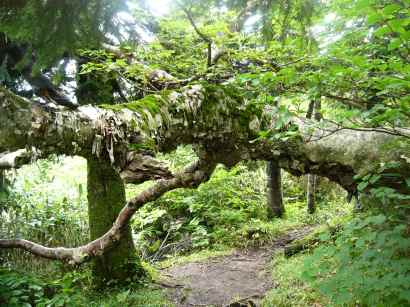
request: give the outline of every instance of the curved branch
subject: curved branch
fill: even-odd
[[[156,200],[168,191],[178,188],[192,188],[196,187],[201,183],[208,180],[216,165],[215,161],[205,158],[194,163],[189,166],[183,171],[177,174],[174,178],[166,180],[164,179],[160,180],[152,187],[142,192],[138,195],[130,200],[121,211],[118,216],[111,229],[102,236],[91,242],[85,245],[73,248],[58,247],[54,248],[46,247],[36,243],[22,239],[0,239],[0,248],[15,248],[22,249],[40,257],[62,261],[77,265],[81,264],[89,260],[93,257],[100,255],[113,248],[123,235],[123,231],[137,210],[147,203]]]
[[[209,67],[213,65],[212,60],[212,43],[213,43],[212,39],[199,30],[189,10],[183,7],[182,8],[188,19],[195,31],[202,40],[207,43],[207,67]]]

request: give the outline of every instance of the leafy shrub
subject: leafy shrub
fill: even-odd
[[[298,254],[290,258],[286,258],[282,255],[276,254],[272,261],[272,278],[276,286],[269,291],[267,293],[261,304],[262,307],[284,306],[289,307],[322,306],[332,306],[315,288],[310,286],[300,278],[300,272],[303,271],[305,254]]]
[[[31,276],[19,274],[18,273],[7,271],[9,270],[0,269],[0,305],[5,306],[15,307],[24,306],[31,306],[33,305],[44,296],[44,290],[45,284],[38,279]]]
[[[367,213],[367,216],[354,218],[350,223],[346,224],[341,234],[332,240],[330,234],[324,234],[321,239],[325,241],[305,262],[305,268],[303,276],[305,280],[310,282],[337,305],[348,305],[358,303],[368,306],[402,306],[410,304],[410,241],[408,220],[400,219],[398,214],[390,214],[380,213],[376,215]]]
[[[137,284],[130,283],[127,289],[113,287],[102,294],[103,293],[93,291],[89,271],[75,271],[64,274],[55,279],[34,276],[29,274],[8,270],[0,269],[0,306],[17,307],[28,307],[32,306],[41,307],[85,306],[98,307],[104,306],[108,307],[115,306],[166,306],[167,304],[162,291],[143,287],[141,283]]]
[[[66,158],[62,157],[48,160],[40,160],[33,164],[25,166],[13,174],[7,175],[10,182],[7,197],[3,198],[1,209],[0,237],[16,237],[28,239],[49,246],[75,246],[88,242],[88,226],[86,193],[84,188],[86,183],[85,160],[77,158]],[[0,257],[7,259],[7,264],[18,266],[22,269],[26,266],[33,270],[37,265],[41,266],[42,261],[17,250],[0,251]],[[43,267],[50,267],[49,263]]]

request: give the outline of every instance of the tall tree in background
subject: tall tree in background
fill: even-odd
[[[268,161],[266,170],[267,178],[267,198],[268,212],[268,216],[273,217],[282,217],[285,211],[283,201],[282,190],[281,173],[281,169],[279,166],[277,161]]]
[[[307,209],[308,213],[313,214],[316,210],[316,203],[315,196],[316,192],[317,176],[315,175],[309,174],[305,177],[307,177]],[[321,119],[321,113],[320,111],[321,107],[320,98],[316,98],[316,99],[310,101],[309,104],[308,110],[306,116],[306,118],[311,119],[313,116],[316,121],[320,121]]]
[[[273,40],[277,41],[284,49],[289,35],[297,33],[302,38],[306,40],[306,50],[311,52],[312,40],[314,44],[313,38],[307,30],[311,24],[311,20],[315,9],[315,5],[313,1],[304,1],[304,2],[284,0],[278,1],[264,0],[259,3],[255,1],[252,6],[259,7],[262,17],[261,22],[262,33],[265,44],[267,51]],[[267,197],[268,215],[272,217],[282,217],[285,212],[285,207],[283,202],[282,181],[282,173],[279,164],[275,161],[269,161],[266,168],[267,182]],[[313,177],[307,176],[312,181],[310,186],[312,189]],[[311,194],[308,194],[312,200]]]

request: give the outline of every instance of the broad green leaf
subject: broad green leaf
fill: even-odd
[[[364,181],[360,183],[357,188],[359,191],[363,191],[369,184],[369,182],[365,181]]]
[[[401,43],[401,42],[400,38],[395,38],[391,40],[388,46],[388,50],[390,50],[391,51],[396,49],[400,47]]]
[[[396,4],[390,4],[383,8],[383,14],[386,15],[390,15],[395,13],[399,11],[402,7],[400,5]]]
[[[372,12],[372,13],[368,15],[367,20],[368,24],[371,25],[375,24],[383,20],[383,15],[379,13],[376,12]]]

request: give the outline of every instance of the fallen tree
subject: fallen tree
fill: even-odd
[[[400,143],[407,136],[399,136],[386,130],[360,129],[344,129],[332,123],[322,122],[320,126],[313,121],[295,116],[283,121],[280,112],[273,107],[250,102],[235,94],[235,89],[228,85],[195,84],[178,90],[165,90],[155,95],[148,96],[138,101],[120,105],[109,105],[100,107],[86,106],[73,110],[54,108],[29,101],[16,96],[5,89],[0,89],[0,152],[11,152],[25,148],[35,147],[43,158],[51,154],[77,155],[87,158],[91,157],[109,161],[117,171],[123,174],[123,178],[135,178],[128,181],[137,182],[160,178],[154,186],[135,197],[126,204],[112,227],[107,233],[86,245],[75,248],[49,248],[22,239],[0,240],[0,248],[20,248],[42,257],[67,261],[74,264],[79,264],[112,248],[121,236],[122,231],[136,211],[144,204],[154,200],[172,189],[194,187],[208,179],[217,163],[222,163],[229,167],[243,160],[253,159],[279,162],[280,167],[296,175],[315,174],[326,177],[338,183],[348,191],[355,192],[357,184],[354,176],[368,174],[374,167],[393,161],[402,162],[396,170],[401,177],[383,177],[376,183],[407,191],[403,181],[410,173],[410,166],[405,147],[396,146],[395,151],[388,149]],[[154,151],[167,152],[171,151],[181,144],[193,144],[198,151],[199,161],[177,174],[172,174],[152,157],[145,153]]]

